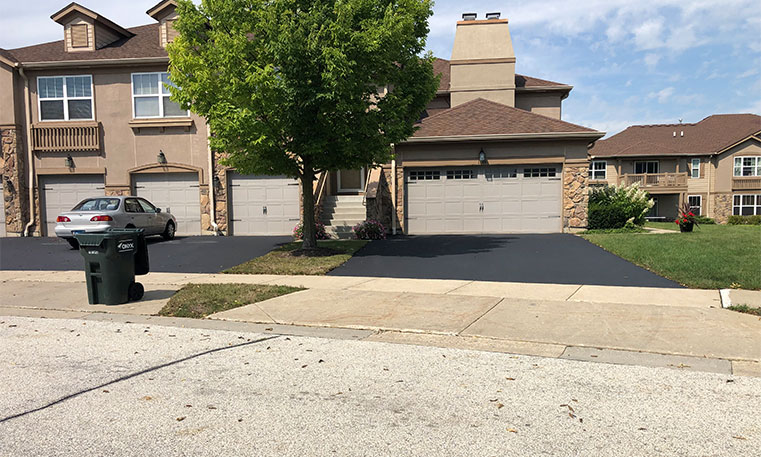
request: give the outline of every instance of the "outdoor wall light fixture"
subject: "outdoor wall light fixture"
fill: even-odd
[[[221,181],[219,177],[218,176],[214,176],[213,179],[213,184],[215,188],[221,188]]]
[[[74,168],[74,162],[72,157],[70,154],[66,156],[65,162],[65,166],[70,169]]]
[[[481,164],[485,164],[487,162],[485,153],[483,149],[484,148],[482,148],[479,153],[479,161]]]
[[[165,155],[161,149],[159,153],[157,156],[157,162],[162,165],[167,164],[167,159]]]

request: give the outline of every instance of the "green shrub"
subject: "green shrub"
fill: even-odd
[[[728,220],[728,224],[733,225],[761,225],[761,215],[747,215],[749,216],[731,215]]]
[[[327,234],[325,226],[319,222],[315,222],[316,236],[316,240],[329,240],[331,235]],[[300,222],[293,230],[293,238],[296,240],[303,240],[303,227]]]
[[[588,211],[589,229],[594,230],[616,229],[625,227],[642,226],[645,222],[645,216],[654,205],[653,201],[645,191],[640,189],[637,183],[629,186],[607,186],[594,188],[590,191]]]
[[[715,224],[715,220],[711,218],[703,216],[696,216],[696,218],[695,219],[697,223],[701,225],[705,224],[710,225]]]

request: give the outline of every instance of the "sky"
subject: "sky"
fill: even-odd
[[[457,21],[463,12],[476,12],[482,19],[487,12],[498,11],[509,20],[518,73],[571,85],[575,88],[563,104],[563,120],[615,134],[632,124],[696,122],[712,114],[727,113],[761,113],[761,10],[757,0],[573,0],[474,1],[438,0],[434,6],[427,46],[438,57],[449,59]],[[68,4],[70,0],[36,0],[18,8],[6,8],[0,20],[0,47],[7,49],[61,39],[61,27],[50,19],[50,15]],[[125,27],[147,24],[154,20],[144,13],[159,0],[80,0],[81,4]]]

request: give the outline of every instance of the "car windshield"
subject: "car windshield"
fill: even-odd
[[[112,211],[118,209],[120,200],[117,198],[96,198],[92,199],[88,199],[81,202],[76,206],[74,207],[72,211]]]

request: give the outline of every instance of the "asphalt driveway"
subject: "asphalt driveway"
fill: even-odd
[[[197,236],[195,237],[179,237],[169,242],[156,238],[148,238],[148,246],[151,271],[162,272],[193,273],[215,273],[265,254],[280,245],[291,241],[291,236],[229,237]],[[78,250],[71,249],[67,243],[56,238],[33,238],[0,238],[0,270],[79,270],[84,268],[83,260]]]
[[[370,243],[346,263],[328,274],[339,276],[360,276],[435,279],[451,279],[543,283],[654,287],[681,287],[679,284],[650,272],[618,257],[576,236],[568,234],[550,234],[546,235],[453,235],[397,237]]]

